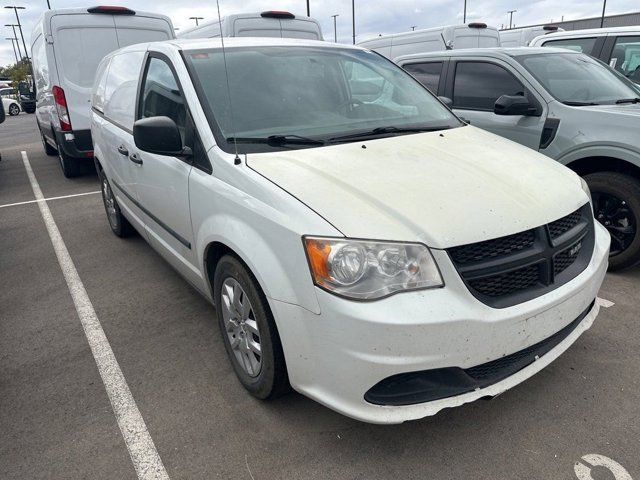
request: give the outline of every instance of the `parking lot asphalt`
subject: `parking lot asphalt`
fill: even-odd
[[[565,354],[533,378],[494,399],[440,412],[436,416],[395,426],[372,426],[348,419],[296,393],[272,402],[261,402],[250,397],[235,378],[222,343],[212,307],[139,237],[121,240],[110,233],[94,172],[70,181],[63,177],[56,158],[44,154],[33,115],[21,114],[0,125],[0,333],[0,479],[76,478],[105,479],[136,478],[136,473],[37,203],[31,187],[20,152],[25,151],[45,198],[62,197],[46,201],[160,457],[170,478],[281,479],[575,479],[574,465],[586,454],[600,454],[620,464],[635,479],[640,479],[640,319],[640,268],[607,276],[600,296],[615,304],[602,310],[594,325]],[[604,467],[594,467],[591,476],[596,480],[619,478]]]

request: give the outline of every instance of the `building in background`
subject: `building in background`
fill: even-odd
[[[556,26],[565,30],[579,30],[595,28],[599,28],[601,25],[601,16],[568,21],[552,22],[534,25],[528,25],[526,26],[518,25],[517,28],[523,28],[541,26],[545,25],[552,26]],[[633,26],[640,25],[640,12],[630,13],[606,16],[605,15],[604,27],[612,27]]]

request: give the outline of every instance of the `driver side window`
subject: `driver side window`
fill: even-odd
[[[495,64],[484,62],[459,62],[456,67],[453,97],[453,107],[461,109],[493,111],[496,100],[503,95],[519,95],[524,96],[526,91],[523,85],[509,72],[504,68]]]
[[[185,141],[186,119],[186,109],[184,101],[177,82],[169,65],[162,59],[151,57],[149,60],[143,84],[139,118],[145,118],[157,116],[165,116],[171,118],[176,124],[181,133],[183,144]]]

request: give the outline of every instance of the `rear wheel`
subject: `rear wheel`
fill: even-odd
[[[98,173],[100,180],[102,197],[109,224],[111,229],[116,236],[123,238],[131,235],[134,230],[129,222],[122,213],[115,197],[111,189],[110,184],[102,169]]]
[[[19,115],[20,111],[20,108],[18,104],[14,103],[11,103],[8,110],[10,116],[15,116]]]
[[[43,133],[41,133],[41,138],[45,152],[48,156],[54,156],[58,154],[58,153],[57,149],[53,147],[47,142],[45,137]]]
[[[594,213],[596,219],[606,227],[611,236],[611,246],[609,262],[612,271],[630,267],[640,262],[640,233],[639,229],[640,217],[640,182],[629,176],[614,172],[600,172],[584,176],[592,193]]]
[[[80,161],[77,159],[69,156],[65,153],[58,146],[57,152],[59,160],[60,165],[64,175],[67,178],[73,178],[79,176],[82,172]]]
[[[275,323],[265,296],[254,277],[235,256],[226,255],[221,258],[216,267],[213,284],[217,318],[225,347],[235,372],[242,385],[254,396],[260,399],[276,398],[290,391],[283,351]]]

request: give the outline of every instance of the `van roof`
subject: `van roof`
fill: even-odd
[[[253,12],[249,13],[245,13],[226,15],[221,17],[220,20],[214,19],[205,22],[201,22],[199,25],[180,31],[180,35],[184,35],[206,28],[206,27],[220,23],[220,21],[240,19],[250,19],[259,18],[269,20],[279,20],[278,18],[262,16],[269,12],[267,12]],[[302,15],[295,15],[291,19],[307,21],[318,23],[315,18]]]
[[[406,32],[403,32],[391,34],[387,34],[369,38],[358,42],[358,45],[381,39],[387,39],[394,38],[392,39],[411,37],[426,33],[437,32],[441,30],[464,27],[486,31],[493,31],[498,32],[497,28],[489,25],[483,24],[480,22],[471,22],[467,24],[458,24],[433,27]],[[486,26],[481,28],[473,27],[474,24],[477,25],[481,24]]]
[[[458,49],[443,51],[435,51],[402,56],[396,59],[397,62],[415,59],[422,59],[426,57],[445,57],[472,56],[500,56],[515,57],[531,55],[557,53],[574,54],[579,55],[579,52],[561,48],[541,47],[513,47],[509,48],[501,47],[483,48]]]
[[[224,37],[224,44],[225,48],[261,46],[311,46],[327,48],[343,48],[361,50],[366,50],[361,47],[318,40],[297,39],[293,38],[263,37]],[[169,40],[159,43],[168,43],[173,45],[180,49],[191,49],[220,48],[223,41],[219,38],[206,38],[204,39],[183,39]]]
[[[622,27],[609,27],[588,29],[578,30],[569,30],[561,31],[550,33],[544,36],[544,38],[551,38],[563,36],[572,36],[595,35],[605,35],[608,33],[631,33],[640,32],[640,26],[626,26]]]

